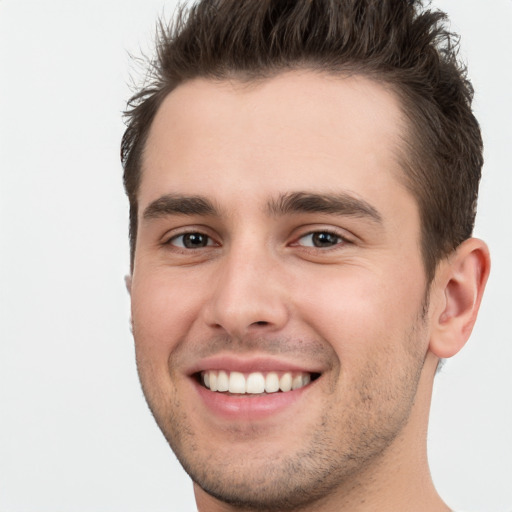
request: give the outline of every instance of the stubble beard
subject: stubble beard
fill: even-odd
[[[381,360],[382,354],[370,359],[360,372],[357,383],[352,390],[335,390],[336,379],[332,379],[331,401],[327,402],[323,413],[313,425],[307,439],[297,439],[297,449],[289,453],[276,453],[263,459],[245,458],[227,449],[213,453],[204,448],[190,422],[186,404],[181,403],[178,392],[166,397],[154,397],[150,391],[156,387],[145,385],[142,373],[141,380],[148,404],[161,430],[178,459],[193,481],[209,495],[240,510],[283,512],[310,510],[314,503],[318,503],[334,493],[347,496],[360,486],[368,469],[376,465],[403,429],[409,419],[419,382],[425,354],[419,349],[425,330],[425,308],[401,344],[405,363],[399,369]],[[244,430],[243,435],[257,442],[261,441],[257,427]],[[394,373],[392,386],[387,385],[391,367]],[[344,393],[352,395],[348,404]],[[232,435],[241,435],[234,429]]]

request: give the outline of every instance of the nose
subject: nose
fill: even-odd
[[[204,309],[204,318],[209,327],[220,330],[231,337],[240,339],[249,335],[261,335],[281,330],[287,323],[289,315],[288,302],[286,298],[286,288],[279,262],[263,247],[248,247],[238,250],[232,251],[224,257],[219,265],[213,284],[214,288]]]

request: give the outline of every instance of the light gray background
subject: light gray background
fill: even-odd
[[[149,512],[194,510],[192,487],[149,414],[137,381],[129,322],[129,303],[122,278],[128,270],[127,203],[123,194],[118,149],[123,127],[120,114],[130,93],[127,84],[134,67],[127,54],[150,48],[157,15],[173,11],[173,3],[162,0],[0,0],[0,505],[1,512]],[[448,363],[436,383],[430,432],[430,457],[434,481],[451,507],[477,512],[512,512],[512,338],[511,334],[512,298],[511,156],[512,134],[512,0],[439,0],[434,3],[452,15],[452,28],[462,34],[462,46],[477,93],[475,106],[486,141],[486,159],[476,234],[489,242],[493,257],[493,271],[474,335],[462,353]]]

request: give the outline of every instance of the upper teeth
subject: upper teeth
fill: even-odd
[[[276,372],[271,372],[264,374],[260,372],[255,372],[247,374],[234,371],[230,372],[222,370],[209,370],[202,373],[202,380],[205,386],[212,391],[227,392],[238,394],[250,394],[273,393],[279,391],[285,392],[306,386],[311,380],[310,374],[302,372],[298,373],[286,372],[280,375]]]

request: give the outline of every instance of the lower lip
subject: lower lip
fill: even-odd
[[[217,416],[232,421],[249,421],[249,422],[261,420],[285,411],[291,407],[314,385],[315,381],[301,388],[287,392],[281,392],[259,395],[252,395],[250,394],[234,396],[218,392],[213,392],[196,382],[194,382],[197,391],[200,397],[207,408]]]

